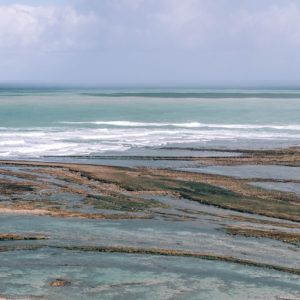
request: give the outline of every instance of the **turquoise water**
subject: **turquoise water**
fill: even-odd
[[[258,262],[300,269],[299,254],[298,247],[293,245],[274,240],[266,239],[248,238],[236,236],[228,236],[224,231],[218,230],[222,226],[219,224],[241,225],[239,223],[223,220],[214,220],[214,218],[207,216],[203,216],[199,219],[189,222],[183,222],[165,221],[160,219],[146,220],[93,220],[65,218],[54,218],[42,216],[10,215],[0,215],[0,223],[5,225],[5,232],[19,234],[33,234],[31,235],[43,234],[49,236],[49,240],[27,241],[1,241],[0,246],[11,245],[36,244],[59,245],[110,246],[117,246],[145,248],[171,249],[232,256],[236,258],[245,259]]]
[[[252,267],[248,267],[227,263],[190,258],[172,257],[160,257],[151,255],[115,254],[84,252],[53,249],[41,249],[34,251],[18,251],[17,256],[15,252],[2,253],[0,269],[1,278],[0,295],[14,298],[35,297],[42,297],[50,300],[59,299],[63,300],[68,299],[153,299],[278,299],[299,297],[299,277],[291,274]],[[50,287],[50,283],[57,278],[62,278],[71,282],[71,286],[61,287]]]
[[[300,140],[300,90],[171,90],[116,90],[58,89],[0,88],[0,157],[5,158],[39,157],[50,155],[100,155],[106,153],[130,151],[135,148],[196,145],[203,147],[220,147],[239,146],[260,147],[298,145]]]
[[[298,252],[296,246],[286,245],[280,242],[264,239],[249,239],[241,237],[228,237],[223,233],[215,229],[216,224],[205,217],[202,222],[170,222],[159,220],[106,220],[64,219],[41,216],[0,215],[0,223],[5,225],[5,232],[25,234],[47,234],[50,240],[26,241],[2,241],[0,246],[33,245],[40,244],[45,246],[36,250],[21,250],[0,252],[0,297],[11,299],[59,299],[64,300],[93,299],[273,299],[288,298],[293,299],[299,297],[300,280],[299,275],[219,261],[210,261],[189,257],[173,257],[138,254],[106,253],[78,251],[56,248],[61,245],[119,245],[135,247],[177,249],[227,255],[289,267],[299,267]],[[50,287],[51,282],[58,278],[70,281],[71,285],[63,287]]]

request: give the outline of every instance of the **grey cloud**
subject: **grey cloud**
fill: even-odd
[[[230,0],[87,0],[61,1],[57,0],[33,1],[13,1],[20,4],[11,4],[7,1],[0,6],[0,80],[10,79],[39,78],[46,80],[67,80],[120,83],[125,82],[149,83],[154,82],[196,82],[200,80],[245,79],[299,79],[297,65],[300,61],[298,50],[300,39],[300,5],[299,1],[273,0],[254,0],[248,1]]]

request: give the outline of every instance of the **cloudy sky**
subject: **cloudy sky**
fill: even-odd
[[[279,80],[279,81],[300,80],[300,0],[294,0],[14,0],[0,0],[0,82],[31,81],[53,83],[73,83],[105,85],[168,85],[172,84],[193,85],[204,82]]]

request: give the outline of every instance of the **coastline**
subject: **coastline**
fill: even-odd
[[[24,161],[2,160],[0,166],[7,166],[24,168],[33,167],[42,174],[62,178],[67,181],[83,185],[95,184],[95,189],[107,196],[125,199],[120,193],[132,193],[127,200],[141,202],[138,198],[139,194],[154,194],[170,195],[174,197],[179,197],[222,208],[294,221],[300,222],[299,201],[300,197],[292,193],[268,190],[249,185],[249,182],[285,182],[300,183],[300,179],[252,178],[240,178],[228,175],[223,175],[180,170],[127,167],[118,167],[101,165],[70,163],[55,163],[35,161]],[[243,153],[243,156],[219,157],[194,157],[188,159],[200,161],[203,166],[216,166],[281,165],[289,167],[298,167],[300,163],[300,148],[293,147],[287,149],[260,151],[232,149],[231,152]],[[1,174],[19,177],[29,181],[38,175],[23,174],[16,172],[0,169]],[[68,186],[68,189],[88,197],[93,197],[83,189]],[[23,213],[30,213],[30,205],[18,203],[18,208],[23,209]],[[30,183],[19,182],[19,188],[32,189]],[[136,208],[138,212],[147,208],[145,202],[138,208],[133,206],[129,207],[129,211]],[[49,214],[49,211],[40,209],[31,211],[35,214]],[[160,157],[146,156],[139,159],[160,160]],[[186,157],[169,157],[170,161],[175,160],[186,160]],[[48,184],[39,182],[37,188],[44,188]],[[292,215],[286,215],[284,211],[292,208]],[[204,187],[206,194],[199,197],[199,193]],[[239,203],[230,201],[230,197],[239,199]],[[10,207],[1,205],[7,212]],[[51,214],[60,216],[57,210]],[[253,202],[257,206],[249,205],[249,201]],[[61,215],[68,215],[63,209]],[[136,159],[136,157],[126,157],[126,159]],[[280,207],[280,211],[275,210],[276,206]],[[78,214],[78,217],[85,217],[82,215]],[[211,195],[217,196],[212,199]]]
[[[72,255],[88,253],[106,253],[110,255],[117,253],[124,255],[130,260],[130,255],[138,255],[142,257],[164,256],[190,259],[195,258],[244,266],[299,276],[300,266],[296,258],[299,250],[300,238],[300,196],[293,193],[262,188],[248,184],[254,181],[262,183],[266,182],[279,183],[289,182],[300,184],[299,179],[253,178],[241,178],[229,175],[222,175],[169,169],[133,166],[127,167],[93,164],[93,158],[89,158],[90,164],[32,161],[0,160],[0,187],[1,191],[0,216],[8,226],[5,232],[1,232],[0,253],[16,252],[20,255],[26,255],[33,251],[40,253],[51,251],[72,251]],[[299,167],[300,148],[294,147],[285,149],[263,150],[232,149],[219,152],[231,152],[241,154],[236,156],[197,157],[145,156],[118,157],[118,160],[149,161],[188,161],[197,162],[199,166],[263,166],[267,165],[282,166],[288,168]],[[57,225],[62,230],[76,225],[75,231],[57,233],[47,229]],[[181,229],[190,233],[185,237],[182,246],[175,241],[183,238],[180,234]],[[91,226],[87,234],[80,231],[87,226]],[[282,253],[289,253],[285,259],[279,258]],[[18,228],[14,225],[19,223],[25,224]],[[200,240],[195,243],[195,233]],[[191,147],[190,151],[200,151]],[[93,232],[98,226],[100,231]],[[146,227],[141,233],[139,228]]]

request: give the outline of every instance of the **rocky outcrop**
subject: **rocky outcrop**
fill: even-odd
[[[63,279],[55,279],[55,280],[51,282],[50,286],[53,287],[67,286],[71,284],[72,283],[68,281]]]
[[[17,240],[33,240],[48,239],[48,237],[44,235],[22,235],[12,234],[4,233],[0,233],[0,241]]]

